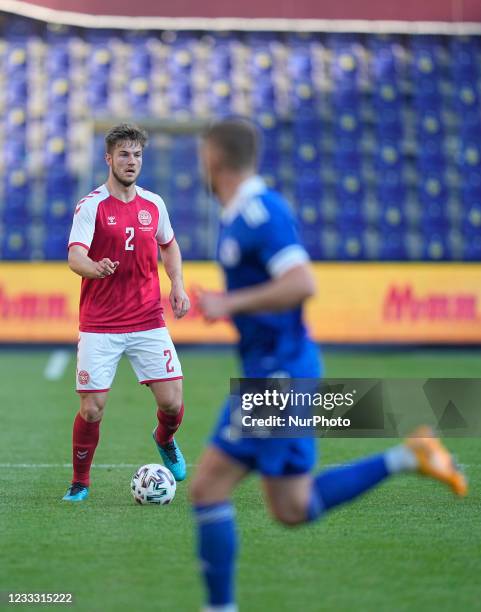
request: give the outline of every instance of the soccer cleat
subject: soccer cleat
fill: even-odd
[[[185,460],[182,453],[175,440],[163,446],[158,443],[156,439],[156,428],[153,433],[153,437],[164,464],[172,473],[176,481],[181,481],[185,479],[187,474]]]
[[[406,444],[416,456],[418,463],[418,472],[422,474],[436,479],[446,484],[452,489],[454,493],[460,496],[466,495],[468,488],[466,478],[456,465],[449,451],[444,447],[431,428],[427,426],[421,426],[412,433],[406,440]]]
[[[73,482],[70,486],[67,492],[62,499],[66,501],[76,502],[83,501],[88,498],[89,492],[88,487],[78,482]]]

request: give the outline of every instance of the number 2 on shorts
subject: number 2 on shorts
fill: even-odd
[[[166,373],[170,373],[174,372],[174,368],[172,364],[172,355],[171,350],[167,349],[165,350],[164,351],[164,356],[168,357],[166,365]]]

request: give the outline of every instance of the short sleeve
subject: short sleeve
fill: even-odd
[[[174,237],[174,233],[171,225],[170,220],[165,204],[160,197],[156,203],[158,208],[159,213],[158,230],[157,228],[156,239],[160,246],[166,246],[172,241]]]
[[[281,276],[292,268],[298,265],[309,261],[309,257],[299,238],[296,221],[287,208],[279,206],[269,211],[269,219],[258,228],[259,253],[262,261],[271,277],[275,278]]]
[[[74,213],[73,222],[70,234],[68,246],[69,248],[74,245],[80,245],[89,250],[93,239],[95,228],[96,214],[97,206],[92,206],[90,202],[80,203],[76,205],[76,209]]]

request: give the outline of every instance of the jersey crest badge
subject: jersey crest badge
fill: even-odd
[[[116,225],[116,220],[115,216],[109,216],[108,219],[108,225]]]
[[[150,225],[152,221],[152,217],[150,213],[146,210],[140,210],[138,213],[138,219],[140,223],[140,224],[145,226]]]
[[[90,376],[88,372],[84,370],[80,370],[78,373],[78,381],[80,385],[86,385],[88,384],[90,380]]]
[[[234,267],[239,263],[241,254],[239,245],[237,241],[232,238],[226,238],[220,243],[219,253],[219,257],[222,264],[226,267]]]

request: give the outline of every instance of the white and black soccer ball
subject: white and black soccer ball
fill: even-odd
[[[153,504],[164,505],[168,504],[174,499],[176,490],[176,482],[173,475],[169,469],[162,465],[158,464],[146,464],[138,469],[132,477],[131,488],[133,496],[136,502],[140,504]]]

